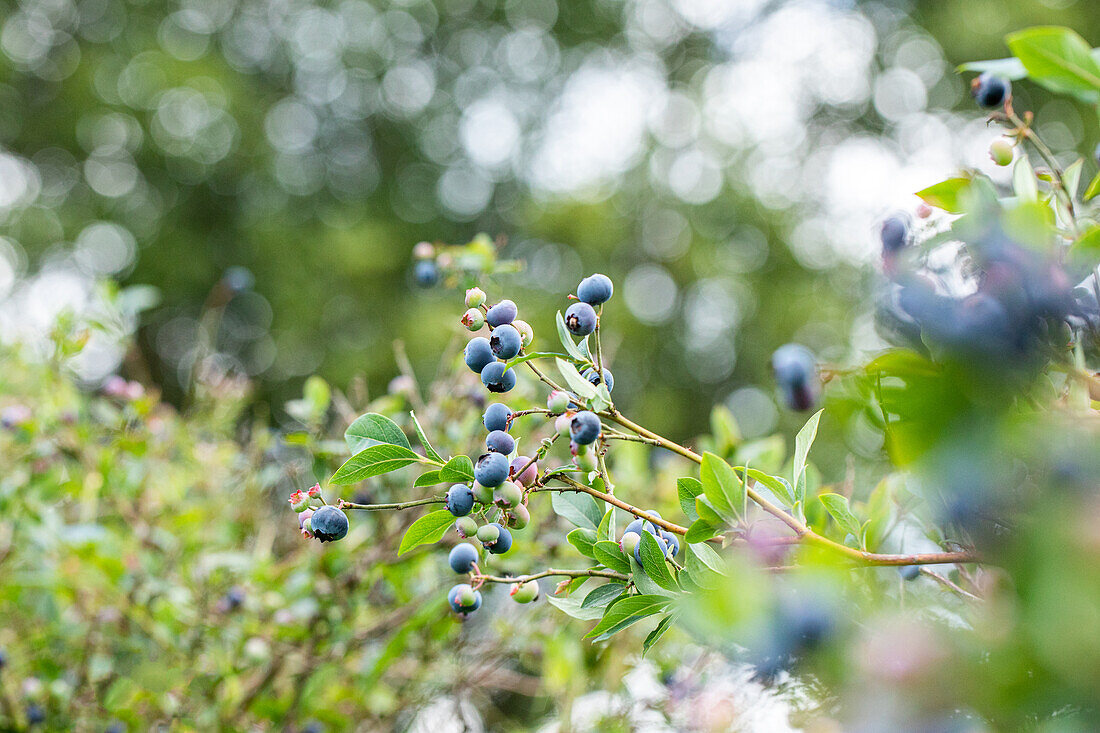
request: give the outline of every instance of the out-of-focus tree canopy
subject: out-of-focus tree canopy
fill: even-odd
[[[377,390],[396,372],[390,342],[401,333],[418,369],[435,362],[435,335],[451,322],[432,292],[414,292],[407,274],[411,246],[419,239],[466,241],[478,230],[508,236],[507,253],[529,261],[522,286],[546,293],[542,306],[589,271],[605,269],[621,283],[624,297],[611,306],[628,344],[616,358],[624,398],[677,434],[706,414],[705,402],[728,399],[751,432],[765,434],[777,418],[768,394],[745,387],[762,381],[767,353],[793,336],[838,361],[869,329],[860,283],[875,246],[872,228],[876,219],[957,162],[982,167],[987,135],[978,121],[951,133],[945,111],[962,100],[965,85],[952,71],[958,60],[1002,55],[1004,31],[1033,22],[1062,22],[1094,40],[1100,21],[1085,3],[941,3],[713,2],[684,0],[554,1],[248,2],[126,3],[112,0],[6,2],[0,46],[0,208],[5,289],[15,273],[46,267],[54,276],[33,296],[11,298],[4,319],[16,329],[38,322],[42,290],[58,301],[81,289],[78,275],[113,275],[159,288],[161,303],[144,322],[141,357],[127,367],[183,401],[197,359],[217,351],[217,367],[259,377],[269,397],[297,394],[301,377],[318,371],[340,386],[361,372]],[[1040,114],[1057,149],[1087,146],[1079,110],[1059,100]],[[222,277],[255,290],[235,300],[214,331],[199,329],[203,306],[219,299],[212,289]],[[93,379],[114,369],[119,355],[108,353],[88,374]]]

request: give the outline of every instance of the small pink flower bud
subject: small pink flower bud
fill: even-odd
[[[313,486],[309,488],[307,492],[308,496],[312,499],[321,498],[321,489],[319,483],[318,483]]]
[[[303,512],[309,508],[310,504],[310,497],[305,492],[298,490],[292,494],[289,500],[294,511]]]

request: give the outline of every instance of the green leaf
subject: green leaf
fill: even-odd
[[[597,537],[601,540],[608,540],[612,538],[611,531],[611,522],[613,518],[614,509],[608,509],[601,520],[597,529]]]
[[[620,583],[612,582],[594,588],[588,594],[581,603],[582,608],[602,607],[607,605],[612,601],[622,595],[625,589],[625,585]]]
[[[468,456],[460,455],[451,458],[440,470],[440,474],[442,481],[449,482],[469,482],[474,480],[474,469],[472,461]]]
[[[569,355],[576,360],[583,363],[588,361],[584,353],[580,351],[566,327],[562,314],[559,310],[556,315],[556,323],[559,339]]]
[[[731,467],[720,456],[707,452],[703,455],[700,471],[700,477],[704,493],[710,504],[723,519],[732,522],[738,521],[743,513],[745,497],[744,486]]]
[[[742,467],[742,470],[749,476],[769,489],[782,503],[788,507],[792,507],[795,503],[794,489],[789,482],[785,479],[771,475],[753,468]]]
[[[860,536],[861,524],[852,512],[847,497],[834,493],[823,493],[818,497],[829,513],[841,528],[856,537]]]
[[[1017,157],[1012,174],[1014,192],[1019,199],[1024,202],[1034,202],[1038,200],[1038,183],[1033,169],[1027,156],[1022,154]]]
[[[631,569],[631,579],[638,592],[644,595],[656,595],[672,597],[679,593],[666,590],[656,583],[646,572],[642,565],[631,555],[629,562]]]
[[[593,620],[601,618],[604,612],[603,608],[599,606],[587,607],[582,607],[583,602],[586,598],[577,598],[573,596],[560,596],[548,595],[547,600],[550,604],[572,617],[581,620]]]
[[[408,529],[402,539],[398,552],[399,556],[423,544],[432,544],[438,542],[444,535],[447,529],[453,524],[455,516],[446,510],[439,510],[428,513],[416,520]]]
[[[345,431],[345,440],[351,453],[356,454],[368,447],[379,443],[397,445],[411,450],[409,441],[399,426],[387,417],[376,413],[367,413],[356,419]]]
[[[541,358],[562,358],[564,355],[553,352],[532,352],[517,356],[506,362],[505,368],[510,369],[516,366],[531,360]]]
[[[602,514],[595,500],[586,493],[578,492],[553,492],[551,500],[553,511],[578,527],[596,530],[602,518]]]
[[[1073,95],[1088,103],[1100,102],[1100,65],[1092,55],[1092,50],[1086,41],[1071,29],[1052,26],[1040,26],[1025,29],[1007,36],[1006,43],[1014,55],[1019,58],[1032,80],[1054,92]]]
[[[559,371],[562,375],[571,391],[584,400],[590,400],[596,397],[596,390],[595,386],[583,378],[575,366],[571,363],[559,358],[555,360]]]
[[[443,463],[443,458],[433,447],[427,437],[414,411],[410,411],[410,415],[412,419],[418,438],[428,457],[437,462]]]
[[[585,638],[593,638],[598,641],[604,639],[624,629],[645,617],[658,613],[666,607],[670,602],[667,597],[654,595],[637,595],[621,599],[610,605],[599,623],[587,634]]]
[[[1020,59],[1013,57],[1000,59],[966,62],[955,68],[959,72],[990,72],[998,76],[1004,77],[1014,81],[1026,78],[1027,71]]]
[[[724,562],[717,552],[710,545],[703,543],[692,543],[687,546],[689,551],[687,561],[690,561],[693,557],[709,570],[720,575],[725,575]]]
[[[648,532],[642,532],[640,542],[641,548],[639,552],[642,562],[642,566],[648,576],[662,588],[672,591],[680,591],[670,571],[663,552],[656,538]]]
[[[1083,200],[1088,201],[1100,194],[1100,173],[1098,173],[1092,180],[1083,195]]]
[[[1084,165],[1084,159],[1080,158],[1068,166],[1063,173],[1062,180],[1066,191],[1071,198],[1076,198],[1076,194],[1080,183],[1080,178]]]
[[[594,559],[608,568],[615,571],[623,573],[630,573],[630,567],[629,563],[616,542],[608,540],[600,540],[595,543],[594,548]]]
[[[681,508],[690,521],[694,521],[699,518],[695,506],[695,498],[703,493],[703,487],[701,481],[692,477],[684,477],[677,479],[677,486],[678,496]]]
[[[793,482],[796,502],[804,502],[806,484],[805,471],[808,454],[816,436],[819,422],[823,409],[815,413],[806,423],[796,436],[793,475]]]
[[[642,656],[644,657],[649,650],[665,633],[670,627],[673,621],[673,615],[669,614],[662,619],[646,638],[643,643],[643,647]]]
[[[960,198],[961,194],[972,184],[970,179],[961,177],[951,178],[918,191],[916,195],[930,205],[952,213],[962,213]]]
[[[567,534],[567,539],[582,555],[595,560],[594,546],[596,539],[596,531],[589,529],[578,528],[571,531]]]
[[[338,469],[331,479],[331,483],[339,485],[356,483],[365,479],[393,471],[421,460],[421,457],[406,447],[389,444],[377,444],[369,447],[355,454]]]
[[[1094,226],[1083,233],[1074,243],[1071,248],[1070,255],[1085,258],[1090,265],[1100,261],[1100,226]]]
[[[420,488],[437,485],[443,482],[439,470],[431,470],[420,475],[414,482],[414,488]]]
[[[684,539],[689,543],[695,543],[704,542],[710,539],[716,535],[717,531],[710,523],[703,519],[699,519],[692,523],[689,527]]]
[[[717,513],[709,501],[704,495],[696,496],[695,503],[696,512],[701,520],[714,527],[720,527],[725,526],[725,522]]]

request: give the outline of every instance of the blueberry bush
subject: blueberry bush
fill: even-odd
[[[719,404],[693,438],[675,440],[635,421],[615,397],[615,311],[615,274],[591,274],[562,296],[558,312],[533,310],[507,282],[520,263],[500,259],[497,243],[483,235],[463,245],[417,244],[409,271],[414,286],[453,293],[454,327],[430,383],[421,385],[398,344],[401,373],[379,394],[355,383],[342,392],[314,377],[286,408],[297,426],[279,432],[249,406],[249,384],[213,371],[195,371],[192,406],[181,414],[137,383],[115,377],[93,392],[70,369],[95,332],[115,325],[126,292],[109,292],[104,312],[86,321],[60,320],[46,354],[7,347],[1,352],[0,605],[0,714],[4,727],[68,730],[445,729],[467,725],[462,700],[474,699],[491,729],[523,728],[568,713],[589,686],[615,687],[627,670],[657,665],[663,699],[610,709],[591,729],[727,730],[745,724],[734,705],[699,686],[715,657],[749,670],[739,684],[796,692],[782,701],[792,724],[815,730],[1094,730],[1100,726],[1100,457],[1100,270],[1100,160],[1053,151],[1012,95],[1035,85],[1095,112],[1100,106],[1100,55],[1068,29],[1042,27],[1009,35],[1011,58],[967,64],[975,102],[998,131],[989,154],[1004,175],[963,171],[919,192],[921,206],[885,217],[872,300],[881,347],[826,364],[797,342],[777,345],[771,360],[776,400],[801,418],[798,432],[746,440],[729,410]]]

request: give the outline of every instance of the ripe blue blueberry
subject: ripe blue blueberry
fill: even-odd
[[[310,519],[311,531],[322,543],[340,540],[347,534],[349,527],[349,521],[343,511],[331,505],[325,505],[314,511]]]
[[[479,457],[474,468],[475,480],[484,487],[496,488],[507,479],[509,470],[509,460],[504,454],[493,452],[488,452]]]
[[[503,554],[509,551],[512,545],[512,536],[509,530],[498,523],[494,523],[490,526],[495,526],[499,531],[497,538],[490,543],[485,544],[486,549],[493,554]]]
[[[1002,106],[1011,93],[1011,85],[1008,79],[995,75],[989,72],[984,72],[973,81],[971,87],[971,94],[980,106],[986,108],[993,108]]]
[[[601,424],[599,418],[595,413],[588,411],[583,411],[577,413],[572,419],[570,426],[570,433],[572,441],[580,445],[587,445],[595,442],[601,431]]]
[[[786,344],[775,351],[772,358],[772,368],[785,403],[791,409],[801,411],[809,410],[816,404],[819,391],[815,358],[809,350],[799,344]]]
[[[454,612],[465,615],[477,610],[482,605],[482,597],[480,591],[474,589],[468,584],[463,583],[453,586],[449,592],[447,597],[451,608]]]
[[[580,301],[588,303],[594,306],[604,303],[612,297],[613,291],[613,282],[604,274],[594,274],[583,279],[577,287],[577,296]]]
[[[576,302],[568,308],[564,316],[565,325],[571,334],[578,337],[586,336],[594,331],[597,321],[597,316],[592,306],[585,302]]]
[[[507,360],[517,356],[522,347],[522,340],[518,331],[511,324],[506,324],[497,327],[493,330],[490,339],[490,345],[493,352],[497,357]]]
[[[639,534],[644,531],[655,535],[657,531],[654,525],[650,522],[641,518],[637,518],[628,524],[624,530],[624,534],[633,532]]]
[[[449,554],[448,561],[453,571],[457,573],[465,573],[469,572],[477,561],[479,556],[476,548],[471,543],[459,543],[453,547]]]
[[[676,535],[670,532],[662,532],[661,537],[665,542],[668,548],[668,553],[673,557],[677,557],[680,550],[680,544]]]
[[[601,383],[600,374],[593,368],[589,368],[582,373],[582,376],[593,385],[597,385]],[[609,392],[614,389],[614,379],[613,375],[609,369],[605,368],[602,370],[603,382],[606,385]]]
[[[445,508],[453,515],[457,517],[462,517],[467,515],[471,512],[474,502],[474,495],[472,490],[467,484],[454,484],[449,489],[446,496]]]
[[[502,430],[493,430],[486,438],[486,446],[489,451],[509,455],[515,450],[515,440],[506,432]]]
[[[490,308],[486,314],[486,320],[488,324],[494,328],[510,323],[515,320],[518,314],[518,310],[516,304],[510,300],[503,300]]]
[[[505,362],[495,362],[487,364],[481,372],[481,378],[483,383],[490,392],[499,393],[507,392],[514,388],[517,380],[516,374],[514,369],[506,369]]]
[[[28,726],[36,726],[45,722],[46,718],[46,714],[43,707],[36,703],[29,703],[26,708],[25,712]]]
[[[916,565],[908,565],[906,566],[899,566],[897,569],[903,580],[910,581],[916,579],[920,574],[920,567]]]
[[[509,427],[509,422],[512,412],[508,406],[502,403],[493,403],[488,406],[483,415],[483,423],[487,431],[507,431]]]
[[[417,262],[414,266],[414,278],[417,284],[421,287],[430,287],[436,284],[439,280],[439,272],[435,262],[431,260],[423,260]]]
[[[464,359],[467,366],[476,373],[480,374],[485,366],[496,361],[496,358],[490,345],[489,340],[483,337],[475,337],[468,342],[464,352]]]
[[[893,255],[905,247],[909,240],[909,224],[907,219],[904,215],[898,214],[889,217],[883,221],[880,234],[881,238],[883,255]]]

